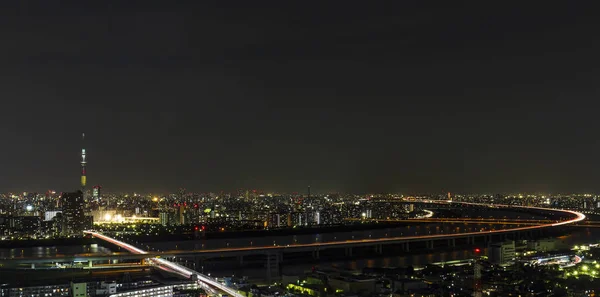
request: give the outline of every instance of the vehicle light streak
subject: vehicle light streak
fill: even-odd
[[[476,236],[484,234],[496,234],[533,230],[564,225],[580,222],[587,217],[583,214],[574,211],[532,207],[501,205],[491,205],[495,208],[514,208],[531,209],[547,211],[568,213],[575,216],[575,218],[560,222],[540,224],[538,225],[498,230],[459,233],[453,234],[444,234],[426,235],[391,237],[382,238],[362,239],[327,242],[298,244],[286,246],[282,245],[268,246],[258,246],[223,248],[200,250],[194,250],[193,252],[200,253],[227,252],[257,250],[274,249],[293,249],[307,247],[320,247],[346,245],[351,244],[380,243],[400,241],[432,240],[460,236]],[[433,201],[429,200],[422,203],[439,204],[455,204],[470,205],[490,207],[490,205],[477,203],[438,201]],[[124,243],[123,247],[133,253],[140,254],[146,254],[147,252]],[[112,238],[94,232],[98,237],[114,243]],[[189,251],[168,251],[169,254],[177,254],[191,252]]]
[[[209,277],[175,263],[159,258],[149,258],[150,261],[157,265],[157,267],[168,272],[174,272],[186,278],[190,278],[194,275],[196,275],[199,283],[204,287],[207,287],[207,284],[210,285],[235,297],[244,297],[235,290],[230,288],[220,283]],[[149,253],[124,242],[112,238],[93,231],[85,231],[83,232],[116,245],[129,251],[135,254],[147,254]]]
[[[568,213],[575,216],[575,218],[559,222],[499,230],[482,231],[451,234],[420,235],[414,236],[407,236],[380,238],[337,241],[316,243],[297,244],[286,246],[258,246],[230,248],[223,248],[203,250],[194,250],[194,252],[203,253],[236,251],[262,250],[267,249],[291,249],[307,247],[334,246],[346,245],[356,243],[356,244],[373,243],[383,243],[387,242],[423,240],[430,239],[432,240],[460,236],[476,236],[486,234],[495,234],[508,233],[518,231],[526,231],[558,226],[570,224],[582,221],[587,217],[583,214],[575,211],[553,209],[534,207],[499,205],[492,205],[496,208],[514,208],[531,209],[547,211]],[[436,201],[429,200],[423,203],[440,204],[458,204],[491,207],[487,204],[460,202]],[[169,253],[184,253],[190,251],[169,251]]]
[[[499,230],[479,232],[472,232],[453,234],[443,234],[416,236],[410,236],[383,238],[369,239],[351,240],[331,242],[300,244],[296,244],[289,246],[260,246],[233,248],[228,248],[193,251],[196,252],[236,251],[251,250],[278,249],[290,249],[304,247],[335,246],[356,243],[380,243],[396,241],[404,241],[430,239],[430,240],[458,236],[474,236],[493,233],[503,233],[532,230],[570,224],[582,221],[587,217],[583,214],[575,211],[553,209],[534,207],[499,205],[493,205],[474,203],[447,201],[436,201],[428,200],[423,203],[472,205],[499,208],[516,208],[540,210],[546,211],[567,213],[575,216],[575,218],[560,222],[515,228]],[[163,259],[157,258],[149,258],[149,260],[165,271],[174,272],[187,278],[196,275],[200,284],[206,287],[209,285],[219,289],[235,297],[243,297],[236,291],[220,283],[209,277],[199,273],[193,270]],[[134,254],[147,254],[149,253],[136,247],[93,231],[83,231],[88,234],[119,246]],[[180,251],[183,252],[191,252],[189,251]]]

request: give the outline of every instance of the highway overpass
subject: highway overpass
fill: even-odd
[[[245,256],[261,255],[265,257],[265,267],[269,276],[286,254],[305,253],[318,260],[321,253],[328,250],[342,250],[346,256],[352,256],[353,249],[361,249],[368,248],[380,255],[385,247],[410,251],[412,247],[421,247],[432,249],[437,246],[454,246],[458,244],[472,244],[497,240],[504,240],[508,235],[516,238],[524,234],[529,234],[551,228],[579,223],[585,219],[585,215],[573,211],[531,207],[500,205],[490,205],[441,201],[427,201],[421,202],[411,201],[411,203],[418,203],[454,205],[527,210],[561,214],[569,218],[562,220],[538,220],[534,221],[522,220],[516,225],[506,229],[448,234],[421,235],[411,236],[396,236],[347,240],[279,245],[275,243],[271,245],[250,245],[243,247],[230,247],[184,250],[172,250],[156,252],[144,251],[130,244],[90,231],[88,233],[122,248],[130,253],[116,253],[109,255],[98,255],[88,254],[43,258],[22,258],[0,259],[0,265],[6,267],[20,267],[46,263],[63,262],[88,262],[88,267],[93,266],[93,262],[128,261],[141,261],[145,259],[151,259],[156,264],[162,264],[167,269],[184,273],[194,273],[190,271],[184,272],[167,265],[164,259],[174,257],[190,259],[200,267],[203,261],[210,258],[231,257],[237,258],[242,262]],[[448,219],[447,223],[466,223],[463,219]],[[508,221],[499,219],[496,223],[511,225]],[[479,222],[491,223],[495,220],[483,219]],[[419,219],[424,222],[431,222],[432,219]],[[408,220],[415,222],[419,220]]]
[[[86,234],[89,234],[95,237],[111,243],[127,250],[133,254],[136,254],[146,256],[145,260],[147,261],[157,268],[169,273],[175,274],[187,279],[196,280],[202,287],[211,291],[217,289],[223,292],[234,297],[243,297],[243,295],[210,277],[178,264],[169,261],[159,257],[147,257],[149,256],[147,252],[127,243],[115,239],[92,231],[85,231]]]

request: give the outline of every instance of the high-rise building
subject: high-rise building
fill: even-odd
[[[183,204],[182,203],[179,207],[178,212],[178,225],[184,225],[185,223],[185,208]]]
[[[84,212],[84,199],[82,190],[77,192],[63,193],[61,197],[62,203],[62,210],[64,221],[62,233],[66,235],[80,234],[86,227],[86,220]]]
[[[71,283],[71,297],[86,297],[88,296],[87,291],[87,283]]]
[[[515,245],[514,241],[504,241],[506,242],[493,243],[490,247],[490,255],[489,259],[491,263],[496,264],[505,264],[511,261],[515,258]]]
[[[99,200],[101,196],[101,189],[102,187],[98,185],[94,186],[93,185],[92,194],[92,198],[95,200]]]
[[[51,222],[51,230],[47,234],[52,236],[57,237],[61,236],[64,232],[63,231],[65,228],[65,221],[62,212],[58,212],[53,218]]]
[[[169,226],[180,225],[180,217],[178,213],[179,212],[168,211],[166,212],[161,212],[159,215],[159,221],[161,225],[165,226]]]

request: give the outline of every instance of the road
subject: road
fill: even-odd
[[[321,247],[349,246],[358,245],[381,244],[395,242],[433,240],[449,238],[488,235],[526,231],[572,224],[583,221],[586,218],[584,214],[574,211],[523,206],[503,205],[492,205],[476,203],[441,201],[426,200],[420,203],[439,204],[454,204],[472,206],[477,206],[495,208],[505,208],[509,209],[514,208],[521,209],[538,210],[552,212],[560,212],[571,215],[573,218],[561,221],[546,221],[533,225],[507,229],[472,232],[468,232],[456,234],[442,234],[428,235],[406,236],[380,238],[358,239],[339,241],[304,243],[294,244],[281,246],[276,244],[267,246],[259,246],[237,247],[210,249],[194,250],[174,250],[152,254],[159,254],[163,253],[171,255],[195,253],[234,252],[241,251],[261,251],[273,249],[293,249],[310,248],[315,249]],[[132,253],[139,254],[145,254],[147,252],[133,246],[109,237],[93,232],[98,237],[122,247]],[[499,222],[504,223],[508,221],[500,220]],[[419,219],[422,220],[431,220],[429,219]],[[418,220],[410,220],[415,222]]]
[[[213,291],[209,286],[216,288],[226,293],[231,296],[238,297],[243,297],[243,295],[238,293],[237,291],[226,286],[218,282],[212,278],[180,265],[161,258],[148,258],[148,260],[161,270],[171,273],[180,275],[186,278],[197,278],[198,283],[204,288]],[[115,239],[93,231],[84,231],[84,233],[89,234],[95,237],[106,241],[125,249],[134,254],[149,254],[147,252],[127,243]]]
[[[542,220],[519,220],[497,219],[475,219],[453,218],[442,218],[420,219],[373,219],[351,218],[347,218],[346,221],[355,221],[362,222],[360,221],[373,222],[382,222],[405,223],[443,223],[456,224],[454,223],[463,224],[482,224],[505,225],[539,225],[543,223],[552,223],[558,221]]]
[[[442,201],[428,200],[420,203],[439,204],[455,204],[477,206],[496,208],[514,208],[536,210],[555,212],[560,212],[574,216],[571,219],[559,221],[540,221],[534,225],[498,230],[492,230],[481,232],[469,232],[454,234],[445,234],[425,235],[362,239],[358,239],[339,241],[292,244],[282,246],[278,245],[238,247],[180,251],[182,250],[172,250],[164,252],[171,255],[184,254],[192,252],[197,253],[203,253],[226,252],[278,249],[292,249],[309,248],[330,247],[344,245],[360,245],[377,244],[401,241],[432,240],[457,237],[458,236],[462,237],[509,233],[521,231],[527,231],[578,223],[585,220],[586,216],[581,213],[569,210],[552,209],[536,207],[505,205],[492,205],[476,203]],[[421,220],[429,222],[430,219],[412,219],[411,221],[417,222]],[[500,219],[499,223],[505,223],[509,221]],[[455,221],[457,222],[464,223],[464,221]]]
[[[585,215],[573,211],[526,207],[521,207],[527,209],[538,209],[555,212],[561,212],[572,215],[572,219],[561,221],[540,221],[539,224],[499,230],[492,230],[446,234],[422,235],[409,236],[403,235],[386,237],[382,237],[314,242],[310,243],[270,244],[252,245],[252,242],[245,246],[193,249],[175,250],[168,250],[147,252],[132,245],[122,243],[118,245],[130,253],[105,255],[85,254],[50,257],[21,257],[2,259],[6,266],[26,264],[39,264],[55,262],[92,261],[105,261],[114,257],[121,260],[134,259],[144,259],[142,255],[149,254],[148,257],[154,257],[159,256],[163,257],[199,255],[216,256],[221,257],[228,253],[236,255],[261,254],[276,252],[290,253],[323,250],[328,248],[355,247],[387,244],[457,238],[465,238],[471,236],[480,236],[494,234],[506,234],[511,232],[532,230],[570,224],[577,227],[595,227],[599,225],[589,225],[584,223]],[[510,208],[519,208],[514,206],[506,206],[492,205],[493,208],[505,207]],[[451,203],[437,201],[428,203]],[[106,236],[108,241],[116,239]],[[18,262],[22,264],[8,263],[11,261]],[[473,204],[488,207],[491,205]],[[499,219],[505,224],[505,220]],[[525,223],[521,219],[520,223]]]

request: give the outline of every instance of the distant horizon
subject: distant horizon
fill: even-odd
[[[124,192],[135,188],[150,192],[171,192],[184,185],[194,191],[258,187],[283,192],[301,192],[309,184],[317,192],[506,193],[515,191],[559,193],[600,192],[600,155],[597,78],[600,43],[595,37],[600,27],[592,3],[520,3],[517,9],[512,4],[478,2],[467,6],[398,1],[384,5],[368,2],[320,2],[317,8],[304,2],[280,1],[265,6],[246,0],[225,7],[220,3],[162,3],[121,1],[113,4],[84,2],[66,9],[63,4],[26,5],[4,3],[5,23],[0,29],[9,42],[0,49],[3,73],[0,160],[3,169],[0,191],[78,188],[82,147],[86,149],[87,184],[111,185],[104,189]]]
[[[472,193],[451,193],[452,197],[459,196],[469,196],[473,195],[486,196],[493,196],[498,195],[509,196],[525,196],[523,198],[528,198],[526,196],[536,196],[577,195],[583,195],[600,196],[600,193],[586,192],[559,192],[555,193],[535,192],[508,192],[506,193],[474,192]],[[319,196],[332,194],[345,195],[357,195],[361,196],[376,195],[400,195],[405,197],[424,196],[445,196],[449,193],[438,192],[440,193],[419,193],[383,192],[379,193],[373,192],[368,193],[352,192],[313,192],[311,189],[311,195]],[[125,195],[131,195],[136,194],[141,197],[179,194],[179,191],[167,192],[149,192],[127,191],[109,191],[103,190],[102,193]],[[186,191],[185,194],[234,194],[239,190],[245,191],[245,189],[240,189],[236,190],[210,191]],[[288,192],[280,191],[261,191],[263,190],[257,192],[268,196],[269,194],[276,195],[307,195],[307,192],[293,191]],[[10,194],[17,195],[22,195],[23,193],[32,194],[45,194],[47,190],[45,191],[14,191],[0,192],[0,195],[6,195]],[[82,189],[76,189],[71,191],[58,191],[54,190],[57,194],[69,192],[75,192]]]

